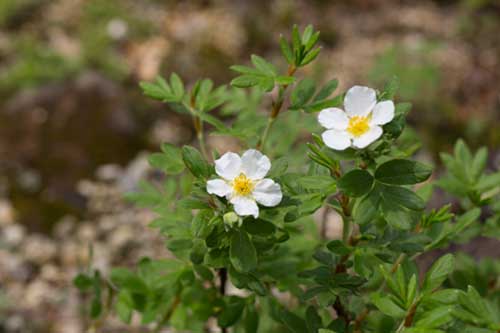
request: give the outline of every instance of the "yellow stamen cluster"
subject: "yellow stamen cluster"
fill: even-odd
[[[234,191],[240,195],[244,196],[249,194],[253,191],[254,185],[251,179],[247,178],[245,174],[241,173],[240,174],[240,175],[233,180],[233,187]]]
[[[348,132],[354,136],[357,137],[361,136],[369,130],[369,125],[370,117],[356,116],[349,118],[349,123],[347,129]]]

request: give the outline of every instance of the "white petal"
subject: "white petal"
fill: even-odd
[[[349,119],[344,111],[338,108],[328,108],[321,111],[318,116],[318,120],[321,125],[326,128],[329,129],[345,130],[348,127]]]
[[[219,158],[220,159],[215,160],[215,169],[217,174],[225,179],[232,180],[241,173],[241,165],[242,164],[241,159],[237,153],[228,152]]]
[[[280,203],[282,199],[282,195],[281,188],[279,184],[270,179],[263,179],[256,184],[252,194],[256,201],[260,204],[264,206],[270,207],[274,207]]]
[[[230,185],[225,181],[221,179],[213,179],[215,180],[211,180],[207,181],[207,192],[210,194],[214,194],[218,196],[225,196],[231,193],[232,189]]]
[[[382,135],[383,131],[381,127],[379,126],[372,126],[369,131],[362,135],[358,137],[353,139],[353,145],[358,148],[364,148],[366,147],[375,141]]]
[[[351,145],[351,141],[350,136],[346,131],[338,131],[333,129],[325,131],[322,135],[322,138],[325,144],[329,147],[336,150],[344,150],[350,146]]]
[[[234,207],[234,211],[240,216],[244,216],[253,215],[254,218],[258,218],[259,212],[259,210],[256,202],[251,197],[245,196],[233,196],[230,201],[233,205]]]
[[[258,151],[253,149],[248,150],[242,155],[241,160],[242,164],[241,169],[249,179],[263,179],[270,169],[271,165],[269,158]]]
[[[372,113],[372,116],[371,123],[375,125],[382,125],[388,123],[394,118],[394,114],[395,108],[394,103],[391,101],[383,101],[376,104]]]
[[[348,90],[344,99],[344,104],[347,115],[351,117],[356,116],[365,116],[369,114],[372,110],[376,103],[376,91],[368,87],[358,86],[354,86]]]

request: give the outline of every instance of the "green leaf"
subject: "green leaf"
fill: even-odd
[[[90,313],[91,318],[93,319],[97,318],[101,315],[102,311],[102,305],[100,297],[99,297],[96,295],[92,300],[91,304]]]
[[[427,294],[424,299],[424,301],[442,304],[449,304],[449,305],[457,303],[459,295],[462,291],[455,289],[442,289],[444,290],[439,290],[431,294]]]
[[[316,310],[313,306],[309,306],[306,311],[306,323],[308,330],[309,333],[318,333],[318,330],[323,327],[322,320],[320,316],[318,314]]]
[[[393,301],[388,297],[381,296],[380,294],[373,294],[371,300],[372,298],[372,303],[383,313],[391,317],[397,318],[401,318],[405,316],[406,315],[406,311],[399,306]]]
[[[279,44],[280,42],[280,47],[281,51],[287,62],[290,65],[294,63],[294,58],[293,53],[286,39],[285,39],[281,34]]]
[[[281,157],[273,161],[271,168],[267,176],[267,177],[271,178],[275,178],[281,176],[285,173],[288,168],[288,159],[285,157]]]
[[[112,282],[119,287],[130,291],[131,292],[146,294],[149,290],[147,286],[143,280],[138,276],[132,272],[126,269],[122,268],[114,268],[111,272],[110,277]]]
[[[335,191],[335,179],[329,176],[315,175],[317,176],[305,176],[296,180],[298,184],[305,189],[312,190],[327,190],[331,192]]]
[[[403,332],[406,333],[445,333],[447,332],[439,329],[433,329],[417,327],[412,327],[410,328],[405,328]],[[474,332],[469,332],[468,330],[468,333],[472,333]],[[476,333],[478,333],[477,331]]]
[[[260,71],[258,69],[246,66],[240,65],[234,65],[230,67],[231,70],[244,74],[249,74],[253,76],[257,75],[261,75]]]
[[[304,29],[301,40],[301,44],[306,45],[309,40],[312,37],[313,33],[313,26],[310,24]]]
[[[474,287],[469,285],[466,293],[463,292],[459,294],[459,303],[462,307],[455,310],[454,315],[459,318],[467,322],[470,322],[482,326],[485,324],[500,330],[499,325],[498,311],[494,308],[490,302],[483,298],[481,296]]]
[[[230,260],[232,264],[237,271],[244,272],[248,272],[254,270],[257,266],[257,255],[256,250],[249,236],[245,231],[241,230],[235,230],[232,235],[230,243]]]
[[[417,294],[417,279],[416,274],[413,274],[410,279],[409,283],[408,284],[408,288],[406,300],[406,305],[409,307],[414,301]]]
[[[181,152],[180,148],[174,146],[166,143],[161,146],[163,153],[155,153],[151,155],[148,160],[151,166],[159,169],[163,171],[167,174],[175,175],[180,173],[185,169],[184,164],[182,160]]]
[[[352,197],[358,197],[362,196],[367,193],[372,189],[373,183],[373,177],[370,173],[365,170],[359,169],[355,169],[350,171],[344,175],[340,178],[337,184],[340,190]]]
[[[354,206],[353,211],[353,217],[355,222],[361,225],[363,225],[373,221],[379,216],[378,205],[379,207],[380,197],[378,191],[374,190],[360,199],[357,200]]]
[[[401,298],[401,293],[399,285],[398,285],[389,272],[385,269],[383,265],[379,266],[380,271],[382,274],[386,283],[386,284],[392,292],[393,293]]]
[[[440,286],[452,272],[454,268],[454,257],[452,254],[448,254],[438,259],[432,266],[427,273],[424,280],[422,288],[423,292],[431,292]]]
[[[291,100],[292,108],[299,108],[307,103],[311,99],[314,94],[315,90],[315,83],[313,79],[305,78],[299,82],[293,91],[291,95]]]
[[[386,205],[398,205],[407,208],[411,210],[421,210],[425,208],[425,202],[416,194],[412,191],[408,189],[403,187],[393,186],[383,186],[381,191],[381,195]]]
[[[350,254],[353,250],[352,248],[347,246],[340,240],[333,240],[327,244],[327,248],[332,252],[341,256]]]
[[[316,44],[319,38],[321,32],[317,31],[312,34],[312,35],[304,46],[305,46],[305,50],[306,52],[311,50]]]
[[[412,218],[408,211],[405,209],[396,205],[392,205],[384,201],[382,205],[382,210],[384,218],[389,225],[397,229],[408,230],[412,227]]]
[[[398,185],[407,185],[419,183],[428,179],[432,172],[432,168],[424,164],[415,161],[400,159],[394,159],[380,165],[375,172],[375,179],[385,184]]]
[[[257,76],[253,75],[246,74],[248,75],[242,75],[235,78],[230,82],[231,85],[235,87],[241,88],[245,88],[254,86],[259,84],[260,80],[261,79]]]
[[[338,79],[333,79],[329,81],[328,81],[316,95],[313,100],[314,102],[319,101],[321,101],[329,97],[338,86]]]
[[[480,192],[489,191],[489,190],[499,186],[500,182],[500,172],[495,173],[486,175],[483,174],[480,179],[478,183],[476,184],[475,189]]]
[[[179,76],[175,73],[170,74],[170,84],[173,92],[176,97],[177,100],[182,100],[184,93],[184,86],[182,81]]]
[[[211,270],[207,267],[203,265],[195,265],[193,266],[195,271],[200,277],[206,281],[212,281],[214,277],[214,275]]]
[[[196,109],[203,112],[203,111],[207,111],[207,106],[210,100],[211,93],[213,86],[213,82],[209,79],[204,79],[202,80],[197,82],[200,82],[198,86],[198,88],[195,95],[195,109]]]
[[[73,283],[75,286],[76,287],[82,291],[84,291],[90,289],[93,285],[94,283],[93,278],[92,278],[85,274],[81,273],[80,273],[73,279]]]
[[[321,47],[319,47],[309,52],[304,58],[300,64],[300,66],[304,66],[308,64],[314,60],[319,54],[321,50]]]
[[[168,249],[174,252],[178,251],[182,251],[191,249],[193,245],[193,241],[190,239],[169,239],[166,241],[166,245]]]
[[[182,157],[185,165],[195,177],[200,178],[206,178],[210,176],[212,172],[211,167],[204,159],[199,151],[193,147],[189,146],[184,146],[182,149]]]
[[[263,58],[259,56],[253,54],[252,56],[251,54],[251,61],[256,68],[262,73],[268,76],[276,76],[277,72],[276,67],[272,64],[267,61]]]
[[[405,102],[404,103],[400,103],[396,104],[395,109],[395,115],[400,116],[405,116],[411,111],[412,105],[411,103]]]
[[[281,85],[289,85],[295,82],[295,77],[291,76],[277,76],[275,79],[276,83],[280,84]]]
[[[245,299],[235,296],[230,296],[221,313],[218,317],[218,323],[219,327],[227,328],[234,325],[240,318],[243,313],[245,306]]]
[[[195,264],[199,264],[203,263],[205,255],[207,251],[205,244],[206,243],[201,240],[197,239],[195,239],[190,254],[190,260]]]
[[[282,309],[280,313],[281,321],[285,324],[288,329],[295,333],[303,333],[308,332],[308,329],[305,321],[301,318],[288,310]]]
[[[177,102],[181,100],[174,94],[171,88],[166,81],[162,78],[158,76],[153,83],[147,82],[140,82],[140,86],[142,89],[144,94],[149,97],[165,102]]]
[[[134,303],[131,295],[128,291],[124,290],[122,290],[118,295],[117,300],[115,304],[115,309],[118,316],[123,322],[129,324],[131,320],[133,309]]]
[[[457,235],[459,234],[464,230],[477,221],[481,214],[481,209],[479,208],[475,208],[468,211],[464,214],[458,217],[456,222],[453,226],[453,230]]]
[[[483,173],[487,163],[488,155],[488,151],[486,147],[481,147],[476,153],[473,159],[471,167],[471,175],[474,180],[478,179],[482,173]],[[498,183],[500,184],[500,180]]]
[[[379,97],[383,100],[392,100],[395,96],[396,93],[399,88],[399,80],[397,76],[394,76],[385,86],[381,97]]]
[[[292,40],[293,50],[296,52],[300,50],[302,42],[301,41],[300,32],[299,34],[298,26],[296,25],[294,25],[292,29]]]
[[[254,305],[252,304],[247,306],[244,321],[244,323],[245,333],[256,333],[258,332],[259,324],[259,317]]]
[[[427,312],[422,316],[420,318],[415,324],[415,326],[425,328],[439,328],[440,326],[444,325],[453,320],[452,311],[453,313],[453,306],[443,306],[431,310]]]
[[[273,234],[276,230],[276,226],[272,223],[265,221],[261,219],[256,219],[258,220],[248,220],[244,222],[243,227],[249,234],[265,236]]]
[[[271,91],[274,87],[274,78],[272,77],[261,76],[259,79],[258,86],[263,90],[267,92]]]

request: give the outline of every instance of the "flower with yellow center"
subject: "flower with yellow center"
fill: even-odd
[[[225,197],[234,207],[234,211],[240,216],[246,216],[250,215],[257,219],[259,212],[258,203],[269,208],[277,205],[281,202],[282,196],[280,185],[268,178],[264,178],[270,169],[271,164],[268,158],[257,150],[249,149],[241,157],[237,154],[230,152],[226,153],[215,161],[215,168],[216,172],[221,178],[207,181],[207,192],[221,197]]]
[[[347,131],[350,133],[355,137],[358,137],[366,133],[369,129],[370,128],[369,123],[369,117],[357,116],[355,116],[351,118],[350,117],[347,129]]]
[[[388,123],[394,118],[394,104],[391,100],[383,101],[377,103],[375,90],[367,87],[355,86],[348,90],[344,99],[344,104],[345,112],[338,108],[328,108],[321,111],[318,117],[319,123],[327,129],[322,135],[323,140],[328,147],[337,150],[343,150],[351,146],[357,148],[361,149],[366,147],[375,141],[382,135],[383,131],[381,125]]]
[[[233,189],[238,195],[245,196],[251,193],[254,187],[254,185],[251,179],[247,178],[245,174],[241,173],[239,173],[241,174],[232,181]]]

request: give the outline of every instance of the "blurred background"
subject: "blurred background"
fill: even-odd
[[[70,285],[71,278],[89,259],[88,243],[93,243],[94,264],[106,273],[110,266],[136,262],[142,255],[160,256],[165,251],[162,241],[152,232],[143,232],[151,215],[122,202],[121,193],[135,188],[139,180],[152,171],[147,166],[146,152],[156,150],[161,142],[183,144],[193,142],[194,132],[189,121],[141,95],[138,82],[176,71],[188,84],[201,77],[211,77],[217,85],[227,83],[233,77],[229,65],[247,63],[251,52],[283,64],[277,41],[281,32],[287,36],[294,22],[303,27],[311,22],[320,32],[323,49],[317,61],[301,72],[322,81],[338,77],[342,91],[355,83],[380,87],[396,74],[402,85],[397,100],[413,102],[410,122],[424,145],[426,158],[438,163],[438,151],[449,151],[457,138],[462,137],[474,148],[485,145],[491,150],[491,166],[499,164],[500,123],[500,0],[397,1],[393,0],[297,1],[286,0],[264,1],[224,0],[214,1],[130,0],[0,0],[0,332],[83,332],[86,325],[82,299]],[[215,147],[228,142],[213,136],[208,142]],[[120,324],[109,321],[110,332]]]

